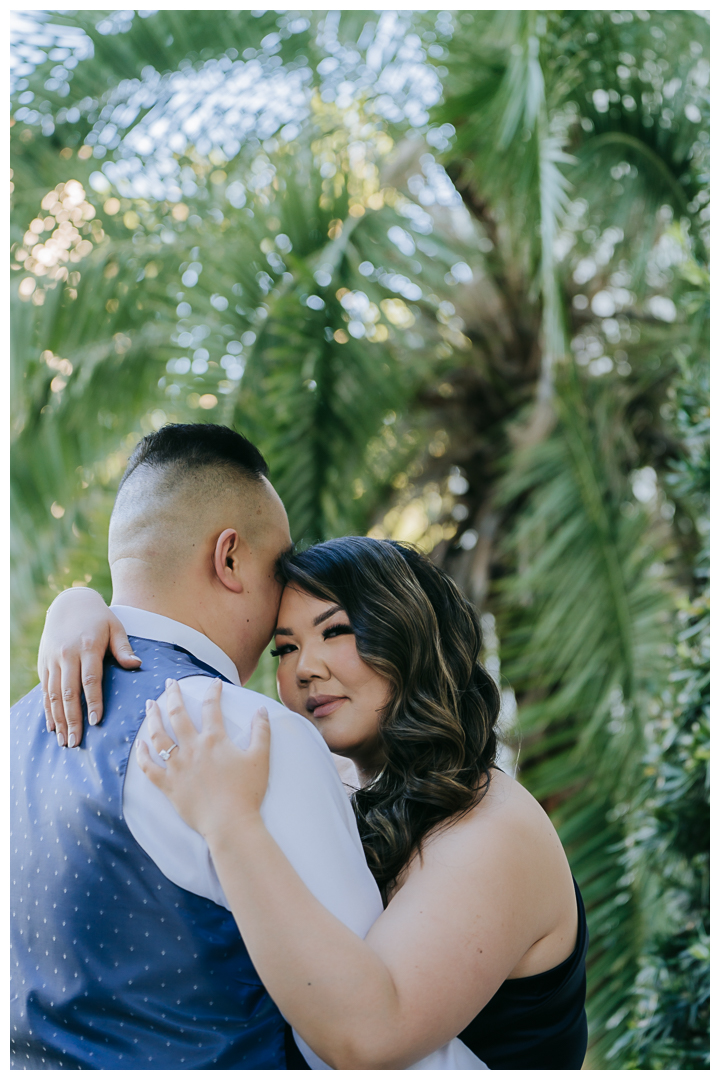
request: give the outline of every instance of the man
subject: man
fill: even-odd
[[[287,519],[259,451],[239,434],[215,425],[169,425],[139,442],[121,482],[110,525],[109,554],[113,584],[113,609],[127,632],[137,658],[107,666],[104,678],[105,723],[97,725],[99,689],[85,679],[90,724],[61,726],[54,689],[57,740],[43,726],[43,692],[39,686],[12,709],[13,742],[12,829],[12,1066],[16,1068],[261,1069],[306,1068],[283,1020],[261,984],[228,908],[203,839],[186,826],[140,770],[132,747],[143,732],[146,699],[160,697],[168,677],[182,679],[186,702],[197,723],[208,677],[222,677],[226,726],[238,743],[247,745],[251,716],[261,703],[268,709],[274,736],[269,790],[263,810],[270,831],[316,897],[348,925],[363,936],[383,907],[366,864],[351,810],[326,745],[310,723],[275,702],[243,689],[274,629],[281,592],[274,571],[277,556],[290,545]]]

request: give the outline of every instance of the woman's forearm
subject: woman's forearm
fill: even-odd
[[[373,949],[329,912],[309,891],[258,816],[239,824],[231,821],[207,838],[218,876],[251,958],[271,997],[289,1022],[324,1061],[334,1068],[404,1068],[416,1058],[393,1059],[402,1027],[400,1003],[389,969]]]

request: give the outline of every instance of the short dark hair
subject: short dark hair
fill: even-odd
[[[217,467],[229,467],[241,472],[246,479],[258,481],[268,477],[268,465],[257,447],[241,434],[226,426],[214,424],[176,424],[167,425],[143,438],[134,449],[119,485],[119,491],[125,482],[139,466],[144,465],[156,468],[164,468],[170,466],[184,466],[188,468]]]

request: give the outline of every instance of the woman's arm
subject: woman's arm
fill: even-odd
[[[478,844],[477,828],[454,827],[440,843],[428,844],[422,865],[415,868],[363,941],[326,910],[307,889],[264,826],[259,812],[267,784],[270,733],[267,718],[256,718],[250,748],[244,752],[232,745],[225,735],[219,704],[221,686],[216,684],[204,708],[203,730],[198,734],[185,712],[176,682],[168,686],[169,713],[178,745],[163,768],[152,763],[144,743],[137,748],[142,769],[169,797],[185,820],[207,839],[221,883],[255,967],[281,1011],[315,1052],[333,1068],[406,1068],[450,1040],[467,1025],[539,937],[537,908],[544,908],[533,889],[530,894],[508,836]],[[155,703],[148,703],[153,744],[159,750],[171,747]],[[538,869],[538,860],[530,858],[529,873]]]
[[[95,590],[87,588],[73,588],[61,593],[53,602],[48,610],[38,655],[38,673],[42,687],[44,707],[48,731],[56,731],[59,745],[72,747],[80,744],[83,731],[81,690],[85,696],[90,724],[100,723],[103,713],[102,690],[103,660],[108,649],[121,666],[130,669],[139,668],[141,661],[134,654],[122,625]]]

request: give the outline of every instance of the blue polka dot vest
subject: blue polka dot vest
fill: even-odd
[[[35,689],[12,709],[11,884],[12,946],[11,1066],[20,1069],[285,1069],[284,1024],[252,965],[230,912],[169,882],[136,842],[122,818],[122,789],[129,753],[145,712],[144,700],[161,695],[166,678],[218,673],[177,646],[133,637],[130,642],[144,663],[133,673],[108,664],[104,679],[105,718],[98,728],[86,725],[80,749],[62,749],[45,727],[40,688]]]

